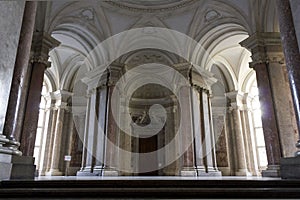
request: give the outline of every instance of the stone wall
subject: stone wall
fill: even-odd
[[[15,60],[20,31],[25,3],[25,1],[0,1],[0,47],[1,45],[0,52],[0,112],[0,134],[3,130],[5,117],[9,95],[12,77]]]

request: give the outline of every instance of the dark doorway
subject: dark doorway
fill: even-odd
[[[148,171],[148,169],[158,169],[158,160],[157,153],[152,153],[151,156],[143,156],[143,154],[140,154],[139,159],[139,176],[158,176],[158,170],[157,170],[146,172],[143,171]],[[146,138],[139,138],[139,153],[147,153],[156,151],[158,147],[157,143],[158,138],[157,135],[154,135],[154,136]]]

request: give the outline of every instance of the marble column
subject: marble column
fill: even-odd
[[[206,173],[205,158],[205,150],[203,145],[205,144],[204,137],[205,137],[204,132],[203,119],[202,112],[203,114],[202,94],[201,96],[202,90],[203,89],[194,86],[192,90],[191,91],[192,95],[193,113],[193,121],[195,140],[195,162],[197,173],[198,176],[202,176],[201,175]]]
[[[216,153],[216,140],[214,130],[213,121],[212,110],[211,99],[212,95],[211,93],[211,89],[205,91],[207,94],[207,100],[208,116],[210,128],[210,147],[209,158],[211,159],[211,163],[210,167],[208,164],[207,168],[207,172],[209,176],[220,176],[223,174],[219,170],[217,166]]]
[[[296,121],[298,129],[298,141],[296,144],[297,149],[299,150],[295,153],[295,157],[286,158],[281,160],[281,178],[300,178],[300,171],[299,167],[300,161],[300,141],[299,137],[300,129],[300,104],[299,100],[300,90],[300,72],[299,68],[300,64],[300,56],[295,29],[292,12],[291,10],[290,1],[276,0],[277,5],[278,17],[279,21],[281,37],[286,63],[287,71],[290,83],[290,87],[293,99],[293,103],[296,116]]]
[[[228,177],[231,173],[230,161],[231,155],[229,152],[229,148],[228,133],[229,133],[228,128],[226,121],[228,121],[228,117],[225,115],[229,113],[227,113],[226,104],[222,105],[220,103],[220,97],[216,96],[212,98],[212,111],[213,123],[215,139],[215,151],[218,169],[223,173],[221,174]],[[221,98],[225,98],[225,95],[224,97]]]
[[[221,172],[218,170],[216,160],[216,147],[214,129],[213,124],[211,104],[211,87],[216,81],[209,72],[202,70],[201,74],[195,70],[192,70],[190,74],[190,81],[192,86],[191,91],[191,96],[193,119],[195,143],[195,155],[197,175],[200,176],[222,176]]]
[[[87,91],[87,107],[86,114],[85,129],[83,145],[82,165],[81,170],[77,172],[77,176],[91,176],[95,175],[93,172],[93,158],[94,146],[95,140],[94,142],[96,123],[96,101],[97,95],[96,91],[98,91],[94,88]]]
[[[63,90],[60,90],[55,92],[56,98],[56,102],[55,107],[57,111],[56,120],[55,118],[54,124],[55,122],[55,127],[53,135],[53,139],[52,148],[50,151],[52,151],[50,159],[50,168],[46,173],[46,175],[51,176],[59,176],[63,174],[61,167],[60,169],[61,157],[61,151],[63,151],[62,145],[65,146],[62,142],[63,132],[64,127],[66,119],[65,118],[65,112],[69,110],[68,104],[67,102],[68,98],[72,95],[68,92]]]
[[[239,105],[239,94],[236,90],[235,92],[231,92],[226,94],[226,95],[230,100],[230,109],[229,111],[231,115],[231,121],[232,133],[231,137],[233,152],[234,153],[233,157],[235,166],[234,165],[235,170],[234,172],[236,176],[246,176],[250,175],[247,169],[246,158],[244,139],[243,131],[242,128],[242,124]]]
[[[195,155],[194,136],[193,121],[192,104],[191,89],[192,89],[190,84],[179,88],[180,110],[184,112],[180,112],[180,116],[181,124],[179,132],[181,139],[182,144],[181,145],[181,151],[184,151],[182,158],[182,168],[180,172],[181,176],[197,176],[197,172],[195,166]],[[187,80],[190,78],[190,74],[192,69],[190,63],[177,64],[176,67],[179,71]]]
[[[59,42],[53,38],[48,34],[44,32],[42,33],[35,32],[34,34],[32,46],[32,56],[30,61],[31,69],[31,73],[28,88],[28,94],[27,98],[22,130],[21,137],[21,144],[20,149],[24,156],[33,156],[37,126],[38,119],[39,113],[39,106],[41,98],[41,94],[43,83],[44,73],[47,67],[51,65],[48,61],[48,55],[50,50],[59,45]]]
[[[122,92],[117,89],[115,85],[121,76],[122,66],[111,65],[109,71],[109,77],[107,91],[108,98],[107,105],[107,111],[106,130],[107,130],[106,134],[105,155],[105,166],[103,170],[103,176],[117,176],[120,172],[118,171],[119,155],[118,147],[120,146],[120,130],[116,122],[120,120],[120,99],[112,99],[114,90],[121,96]],[[114,116],[112,112],[112,107],[114,107],[118,115]]]
[[[53,140],[55,129],[57,113],[57,111],[55,108],[55,96],[53,92],[51,92],[47,98],[49,99],[46,101],[50,101],[51,102],[49,107],[47,110],[48,113],[49,111],[49,115],[48,126],[46,132],[46,139],[44,149],[44,155],[43,160],[41,163],[41,168],[39,172],[39,175],[44,176],[47,171],[49,171],[51,163],[52,151],[51,151],[53,147]]]
[[[256,72],[257,83],[260,95],[259,96],[262,113],[262,122],[268,160],[268,169],[262,172],[262,176],[273,176],[278,177],[280,174],[280,169],[279,165],[281,157],[293,153],[292,146],[289,144],[292,142],[296,132],[298,132],[295,117],[295,113],[292,104],[292,99],[286,72],[284,68],[284,61],[280,39],[279,33],[256,33],[242,42],[241,45],[252,51],[252,62],[250,65]]]
[[[11,155],[21,155],[22,153],[18,150],[19,142],[21,134],[26,99],[27,95],[26,93],[27,89],[26,84],[26,80],[28,76],[28,64],[30,56],[30,52],[35,22],[35,19],[37,7],[37,2],[33,1],[26,1],[25,6],[19,41],[16,58],[13,75],[11,88],[10,92],[8,106],[5,121],[3,133],[9,141],[5,146],[12,150]]]
[[[95,159],[94,173],[100,175],[102,175],[103,170],[104,166],[104,162],[105,144],[105,137],[106,127],[105,125],[107,112],[106,114],[107,96],[107,86],[100,86],[97,90],[97,99],[98,99],[96,108],[97,116],[97,120],[96,125],[97,123],[97,129],[95,139],[96,143],[95,144]]]
[[[1,136],[1,142],[3,146],[0,150],[0,179],[6,178],[15,179],[30,179],[34,178],[35,167],[33,158],[22,156],[22,152],[18,150],[23,121],[27,91],[27,87],[29,75],[28,70],[28,63],[30,56],[30,51],[34,28],[37,6],[37,2],[31,1],[26,1],[21,29],[14,69],[7,110],[4,125],[3,134],[5,137]]]
[[[247,166],[248,170],[251,174],[256,176],[260,174],[258,166],[258,160],[257,160],[255,136],[253,121],[253,115],[251,110],[249,106],[251,105],[251,97],[250,99],[248,93],[244,93],[242,98],[241,115],[242,124],[244,135],[244,141],[245,145],[246,155]]]

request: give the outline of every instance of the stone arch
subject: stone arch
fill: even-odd
[[[78,24],[85,27],[96,35],[103,40],[105,38],[110,36],[111,32],[109,24],[105,14],[102,7],[100,3],[96,1],[86,1],[83,7],[81,2],[74,2],[68,3],[62,6],[56,10],[51,10],[51,14],[52,18],[49,22],[47,29],[50,34],[61,24],[66,24],[73,23]]]
[[[248,17],[238,8],[234,5],[227,1],[217,0],[212,1],[207,1],[205,6],[199,5],[198,10],[195,14],[194,18],[190,26],[191,27],[189,31],[188,35],[194,38],[198,41],[211,30],[216,27],[221,26],[229,25],[234,30],[240,30],[248,33],[252,32],[250,23]],[[199,30],[198,26],[203,28]],[[231,26],[234,24],[236,26]]]

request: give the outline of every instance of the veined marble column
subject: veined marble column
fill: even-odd
[[[293,99],[294,108],[296,116],[296,122],[298,129],[298,141],[296,145],[299,150],[295,153],[296,157],[285,158],[281,160],[281,178],[300,178],[300,171],[299,167],[300,163],[300,128],[300,103],[299,99],[300,93],[300,68],[299,70],[300,62],[300,56],[298,44],[294,24],[293,17],[290,4],[290,1],[276,0],[277,5],[278,17],[279,21],[281,37],[285,57],[288,76],[289,77],[290,87]]]
[[[107,91],[108,98],[107,105],[107,113],[106,128],[107,132],[106,133],[105,156],[104,161],[105,159],[105,166],[103,170],[103,176],[118,176],[119,174],[118,168],[119,160],[119,153],[118,149],[120,140],[120,130],[116,122],[120,120],[120,99],[112,99],[114,90],[120,94],[123,92],[118,90],[115,86],[121,75],[122,67],[114,64],[110,66],[109,73],[109,77]],[[114,107],[118,115],[114,116],[112,112],[112,107]]]
[[[290,143],[293,141],[296,136],[295,133],[298,132],[295,117],[295,115],[292,104],[292,98],[287,79],[287,75],[284,66],[284,61],[280,39],[279,33],[256,33],[242,42],[241,45],[251,50],[253,62],[249,65],[256,71],[257,82],[260,95],[259,97],[262,111],[262,120],[268,160],[268,168],[261,174],[264,176],[274,176],[278,177],[280,174],[279,162],[281,157],[293,154],[294,150]]]
[[[201,74],[195,70],[192,70],[190,74],[190,81],[192,86],[191,91],[191,96],[193,119],[193,128],[195,140],[195,155],[197,175],[200,176],[221,176],[221,172],[218,170],[216,160],[216,147],[212,116],[211,103],[211,97],[210,90],[211,92],[211,87],[216,81],[216,79],[212,77],[212,73],[202,70]]]
[[[13,155],[21,155],[22,153],[18,150],[20,137],[22,128],[26,97],[27,96],[26,91],[26,80],[28,76],[28,64],[30,56],[30,51],[31,47],[34,28],[37,5],[37,1],[26,1],[25,6],[22,24],[19,41],[16,58],[14,69],[12,82],[8,105],[5,121],[3,133],[9,141],[8,142],[5,140],[6,144],[5,146],[9,147],[10,153]]]
[[[197,176],[197,172],[195,167],[194,134],[193,123],[192,102],[191,91],[192,87],[189,83],[189,85],[183,86],[179,88],[180,108],[182,112],[180,112],[181,127],[180,128],[180,135],[182,139],[181,142],[182,142],[181,147],[184,148],[188,148],[186,149],[181,149],[181,151],[185,151],[182,157],[182,166],[181,173],[180,171],[181,176]],[[190,73],[192,69],[191,67],[193,67],[188,63],[184,63],[176,65],[176,67],[180,72],[186,79],[190,79]]]
[[[246,156],[245,151],[244,138],[240,113],[238,102],[239,95],[238,92],[230,92],[232,93],[227,93],[226,95],[230,100],[230,108],[229,112],[231,113],[231,125],[233,129],[231,137],[232,139],[233,147],[231,148],[235,149],[233,151],[234,155],[233,158],[235,162],[235,172],[234,172],[236,176],[248,176],[249,174],[248,169],[247,171]]]
[[[31,63],[31,77],[28,88],[28,94],[25,113],[21,138],[21,144],[20,149],[24,156],[33,156],[35,141],[38,120],[39,112],[39,106],[41,98],[41,94],[43,83],[44,73],[47,67],[50,67],[51,64],[48,61],[48,55],[50,50],[59,45],[59,42],[53,38],[49,35],[43,32],[44,33],[35,32],[34,34],[32,48],[32,56],[30,61]]]

